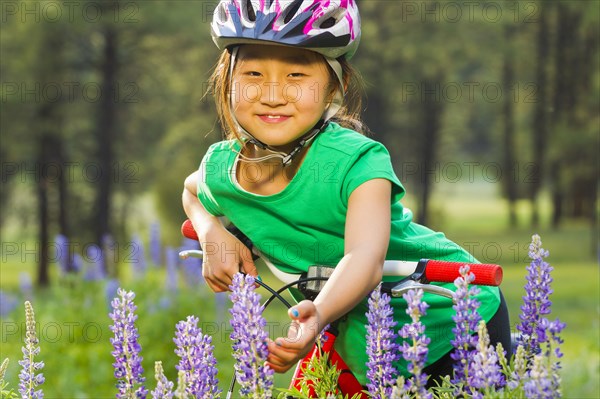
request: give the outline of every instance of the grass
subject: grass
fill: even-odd
[[[502,288],[508,303],[513,326],[517,324],[524,291],[528,244],[535,231],[541,235],[545,248],[550,251],[549,262],[554,268],[553,318],[558,317],[568,325],[564,332],[563,391],[565,398],[598,398],[600,394],[600,328],[599,321],[600,277],[596,257],[590,253],[590,232],[586,222],[570,222],[557,231],[542,227],[534,230],[524,226],[512,230],[505,227],[505,207],[503,202],[481,195],[474,199],[471,193],[449,195],[441,209],[440,198],[446,192],[440,191],[434,201],[440,227],[456,242],[472,249],[475,256],[482,261],[499,263],[504,266],[505,276]],[[85,282],[60,279],[54,269],[52,277],[53,285],[50,289],[33,292],[31,300],[35,310],[42,350],[39,359],[46,363],[44,370],[46,382],[43,386],[46,398],[109,398],[115,395],[111,350],[106,282]],[[213,336],[219,368],[220,387],[226,391],[232,370],[228,318],[222,294],[215,296],[205,287],[191,287],[181,277],[178,291],[170,294],[164,287],[164,269],[152,268],[143,279],[134,279],[125,266],[122,279],[124,288],[135,291],[139,317],[138,322],[148,388],[154,388],[153,362],[162,359],[167,377],[172,381],[176,379],[173,337],[176,322],[191,314],[198,315],[202,329]],[[20,306],[1,320],[0,358],[9,357],[11,361],[7,375],[11,387],[17,389],[20,353],[24,332],[24,308]],[[34,261],[21,262],[8,259],[0,269],[0,289],[17,297],[21,304],[26,298],[18,291],[20,272],[34,272]],[[265,313],[273,336],[281,335],[287,325],[286,313],[282,306],[276,305]],[[276,377],[276,387],[287,387],[289,374]],[[528,218],[528,207],[522,203],[519,207],[519,215],[522,221]],[[266,271],[261,271],[267,282],[275,284]]]

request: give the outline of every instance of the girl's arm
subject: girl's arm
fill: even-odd
[[[201,242],[211,228],[218,227],[223,227],[219,219],[207,212],[197,197],[197,184],[199,176],[199,171],[196,171],[187,177],[184,183],[184,188],[182,196],[182,203],[184,211],[190,220]]]
[[[267,362],[276,372],[285,372],[309,352],[316,338],[323,327],[347,313],[369,294],[380,283],[382,276],[382,268],[389,243],[391,212],[390,200],[391,196],[391,183],[384,179],[374,179],[364,183],[354,190],[349,199],[345,231],[345,254],[321,292],[314,301],[303,301],[290,310],[289,314],[294,322],[288,333],[288,338],[278,338],[269,344],[270,354]]]
[[[226,229],[218,218],[207,211],[197,197],[197,183],[200,173],[196,171],[186,178],[182,198],[183,208],[197,233],[204,254],[202,266],[203,276],[211,289],[216,292],[227,291],[233,277],[239,270],[257,277],[257,271],[249,249],[230,233]]]

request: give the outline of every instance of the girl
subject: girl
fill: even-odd
[[[360,36],[360,18],[354,0],[263,0],[259,1],[221,0],[215,11],[211,27],[213,40],[223,52],[212,77],[215,99],[227,140],[212,145],[204,156],[199,170],[186,179],[183,200],[184,208],[198,234],[205,253],[203,273],[208,285],[216,292],[227,290],[234,274],[240,271],[256,276],[257,272],[249,250],[225,229],[218,217],[225,216],[249,238],[283,273],[301,274],[311,265],[330,265],[336,269],[322,291],[314,301],[303,300],[288,312],[295,325],[286,336],[269,342],[268,364],[277,372],[285,372],[309,351],[321,329],[329,323],[344,316],[335,346],[364,386],[366,382],[366,296],[382,281],[382,265],[385,259],[414,260],[425,258],[474,262],[472,256],[444,236],[412,222],[412,213],[399,202],[406,192],[393,171],[388,153],[383,145],[364,136],[359,118],[360,104],[355,75],[347,60],[356,52]],[[452,301],[438,296],[424,295],[430,307],[424,321],[430,344],[427,372],[434,377],[451,373]],[[510,334],[506,307],[497,288],[480,287],[480,315],[488,322],[492,342],[500,341],[510,351]],[[391,301],[398,327],[409,321],[404,299],[396,298]],[[399,364],[400,370],[407,375],[406,364]]]

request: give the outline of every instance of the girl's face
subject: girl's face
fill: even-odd
[[[232,81],[231,101],[234,114],[240,125],[259,140],[271,146],[285,149],[305,134],[320,120],[333,96],[330,74],[325,60],[318,54],[307,50],[289,47],[269,45],[242,45],[239,50]]]

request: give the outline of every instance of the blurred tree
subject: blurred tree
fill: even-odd
[[[564,216],[577,217],[585,217],[592,221],[596,220],[595,211],[598,184],[597,155],[598,92],[599,88],[598,71],[599,32],[597,7],[587,3],[578,2],[574,4],[562,1],[555,4],[556,30],[554,68],[554,89],[552,123],[552,142],[554,147],[549,168],[552,188],[553,210],[552,222],[555,227],[559,226]]]
[[[475,116],[493,118],[493,112],[473,112],[474,108],[483,109],[489,106],[473,98],[473,87],[481,87],[477,77],[498,59],[498,52],[481,45],[477,38],[482,36],[489,41],[497,40],[500,31],[496,25],[487,23],[480,15],[459,14],[469,6],[460,2],[448,3],[433,1],[405,2],[375,2],[363,1],[359,3],[362,15],[363,31],[362,43],[355,61],[369,83],[367,90],[368,106],[365,112],[365,119],[378,137],[388,146],[398,174],[408,187],[408,192],[417,194],[417,222],[430,223],[428,208],[434,184],[446,180],[443,163],[452,160],[469,136],[467,127],[469,119],[483,130],[476,135],[490,137],[492,123],[487,120],[477,123]],[[438,151],[443,145],[447,149],[442,152]]]
[[[97,182],[95,204],[93,208],[95,210],[94,221],[92,225],[95,231],[95,241],[100,245],[103,241],[104,237],[112,234],[110,225],[111,215],[111,201],[113,197],[112,171],[115,159],[114,152],[114,143],[118,138],[117,105],[111,94],[119,83],[118,79],[120,59],[118,55],[120,48],[119,33],[116,27],[109,23],[100,28],[99,36],[103,46],[100,59],[99,72],[100,81],[99,86],[102,95],[99,102],[97,112],[97,120],[95,132],[95,140],[97,144],[97,153],[96,157],[100,174]],[[118,1],[101,2],[101,9],[104,14],[118,9],[119,5]]]
[[[440,72],[439,76],[420,81],[420,85],[422,85],[424,94],[421,100],[421,107],[420,124],[416,127],[421,133],[418,154],[419,154],[424,172],[421,179],[420,196],[418,212],[416,220],[419,224],[429,225],[429,209],[428,205],[430,200],[434,175],[431,171],[440,170],[435,166],[438,164],[437,151],[439,147],[440,139],[439,137],[443,118],[443,113],[445,109],[444,104],[435,94],[445,82],[444,75]]]
[[[588,3],[576,5],[566,2],[556,4],[556,14],[557,36],[555,42],[555,89],[553,101],[554,105],[552,120],[552,142],[553,150],[550,158],[550,171],[552,180],[553,216],[553,226],[558,227],[564,217],[589,219],[592,228],[592,250],[596,252],[597,234],[597,216],[596,212],[598,184],[598,127],[600,123],[598,113],[599,108],[600,76],[598,60],[599,48],[599,25],[597,8]]]
[[[543,179],[545,174],[546,150],[548,146],[548,87],[548,75],[547,71],[549,60],[549,44],[548,11],[544,1],[538,3],[539,10],[537,40],[536,75],[535,82],[537,86],[537,100],[535,106],[532,129],[533,137],[532,143],[534,172],[531,179],[529,196],[532,206],[532,216],[531,223],[534,228],[539,227],[540,219],[538,205],[538,196],[543,183]]]
[[[49,286],[49,252],[52,225],[58,224],[58,230],[64,234],[68,234],[68,219],[66,203],[68,195],[64,179],[65,175],[62,145],[62,132],[64,120],[63,96],[61,90],[55,90],[64,75],[65,67],[63,59],[64,30],[61,24],[44,24],[38,27],[33,27],[29,32],[38,36],[36,52],[37,56],[31,71],[34,80],[27,83],[35,87],[33,100],[31,103],[33,120],[31,135],[35,144],[33,158],[29,158],[33,166],[33,181],[36,187],[37,201],[38,241],[36,246],[39,250],[37,261],[37,283],[41,286]],[[30,100],[21,98],[22,103]],[[58,201],[58,207],[51,206]]]
[[[210,37],[209,24],[214,4],[209,2],[179,3],[151,2],[142,5],[140,18],[144,21],[138,28],[143,34],[143,39],[137,41],[137,56],[141,59],[132,75],[139,90],[139,102],[132,104],[130,117],[126,122],[127,139],[121,144],[122,159],[136,169],[135,181],[124,185],[124,190],[139,191],[151,191],[157,214],[149,216],[160,220],[166,242],[171,245],[179,245],[181,238],[178,230],[184,216],[181,204],[181,196],[184,178],[197,168],[208,145],[221,138],[216,119],[212,96],[204,93],[208,90],[208,78],[219,54]],[[134,214],[141,210],[131,209]]]
[[[509,95],[505,95],[503,99],[503,109],[502,118],[504,126],[503,135],[502,157],[503,161],[503,170],[508,171],[514,168],[516,161],[514,101],[513,97]],[[515,56],[514,39],[516,34],[514,26],[507,24],[504,28],[504,55],[502,79],[504,92],[509,93],[515,82]],[[503,173],[502,177],[504,193],[508,202],[509,226],[513,228],[517,226],[516,202],[518,198],[518,182],[512,173]]]

